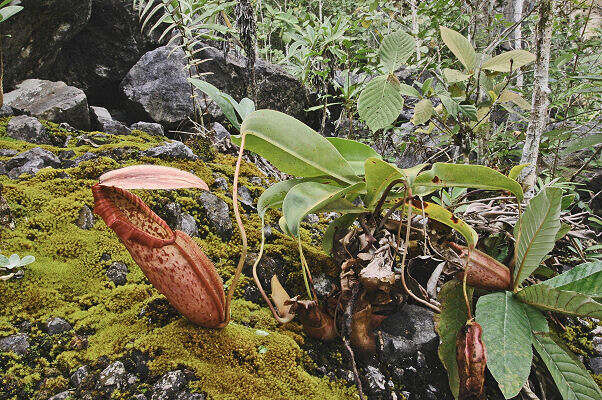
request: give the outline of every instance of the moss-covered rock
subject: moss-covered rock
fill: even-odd
[[[28,326],[32,346],[25,357],[7,353],[0,354],[0,399],[43,399],[69,388],[69,375],[82,364],[92,365],[104,357],[114,361],[137,349],[149,356],[150,380],[171,369],[185,368],[193,372],[196,378],[189,388],[205,391],[213,399],[355,399],[355,390],[340,382],[312,375],[313,365],[303,347],[305,337],[298,325],[278,327],[266,308],[239,298],[234,301],[232,308],[233,321],[224,330],[208,330],[192,325],[177,314],[169,318],[154,318],[149,313],[167,314],[171,311],[148,306],[162,297],[150,284],[111,230],[98,217],[90,231],[75,226],[82,206],[94,207],[90,187],[103,172],[127,165],[148,163],[172,166],[193,172],[211,185],[215,171],[232,178],[234,158],[223,154],[203,155],[207,161],[169,161],[137,157],[138,153],[167,140],[135,130],[130,136],[106,135],[106,142],[98,147],[87,144],[77,146],[76,133],[61,130],[54,124],[44,122],[52,134],[73,137],[67,142],[76,157],[87,152],[98,154],[99,158],[65,169],[43,169],[35,175],[16,180],[0,175],[4,196],[16,221],[15,230],[1,229],[0,248],[3,254],[35,255],[37,261],[26,268],[24,279],[0,282],[0,336],[16,333]],[[173,200],[194,217],[199,227],[199,237],[195,239],[213,261],[227,286],[233,274],[242,243],[236,231],[226,243],[208,227],[202,210],[198,205],[199,192],[192,190],[136,192],[155,210]],[[296,243],[277,233],[266,249],[267,254],[285,259],[284,283],[291,292],[303,293]],[[310,264],[326,271],[333,271],[333,265],[314,243],[307,241],[304,249]],[[125,263],[130,271],[125,285],[116,287],[106,276],[104,268],[116,261]],[[43,331],[43,322],[50,317],[62,317],[72,325],[74,330],[52,337]],[[0,119],[0,148],[23,151],[35,146],[3,136],[8,118]],[[242,215],[252,248],[260,242],[260,221],[256,215]],[[262,174],[253,165],[244,164],[241,181],[257,195],[262,190],[249,183],[248,178]],[[114,149],[132,149],[116,159],[108,157]],[[232,206],[228,193],[219,192],[215,194]],[[243,278],[239,294],[253,281]],[[43,145],[45,149],[57,154],[64,149]],[[278,215],[272,213],[272,220],[277,221]],[[311,235],[304,230],[304,239]]]

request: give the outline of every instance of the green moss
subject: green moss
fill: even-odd
[[[209,184],[213,183],[213,173],[218,172],[232,178],[235,158],[221,154],[213,154],[212,162],[192,161],[168,161],[126,158],[121,164],[105,156],[62,171],[44,170],[32,177],[17,182],[1,175],[5,197],[16,219],[17,225],[15,231],[0,231],[0,247],[3,253],[35,254],[36,262],[27,266],[23,280],[0,282],[0,336],[15,333],[20,322],[29,321],[35,325],[30,336],[34,342],[30,354],[23,358],[8,354],[0,354],[0,366],[3,372],[0,397],[43,399],[67,387],[67,376],[79,365],[92,364],[103,355],[116,360],[136,348],[151,355],[150,370],[154,377],[168,370],[183,367],[191,369],[199,379],[189,389],[206,391],[213,399],[253,398],[258,399],[355,399],[355,390],[337,382],[311,375],[312,361],[302,348],[305,338],[299,325],[292,323],[285,327],[277,326],[266,308],[238,298],[232,304],[232,323],[223,330],[208,330],[197,327],[178,316],[159,323],[148,315],[140,316],[141,311],[155,300],[163,298],[150,284],[111,230],[98,217],[91,231],[79,229],[75,224],[81,206],[94,207],[90,187],[103,172],[123,166],[139,163],[161,164],[192,171]],[[237,231],[226,242],[212,231],[198,203],[199,192],[194,190],[136,192],[152,207],[159,207],[169,201],[176,201],[198,221],[200,237],[195,239],[213,261],[227,286],[232,276],[241,250],[241,238]],[[276,233],[276,239],[266,246],[266,254],[283,257],[287,270],[284,284],[291,293],[304,293],[297,244],[289,238]],[[88,151],[101,153],[118,147],[143,150],[166,140],[135,130],[131,137],[107,135],[105,143],[99,147],[77,146],[74,138],[68,145],[78,155]],[[307,230],[302,230],[305,254],[312,267],[329,272],[334,269],[332,263],[320,249]],[[64,337],[51,337],[35,328],[51,317],[65,317],[75,329]],[[116,287],[106,278],[104,268],[113,261],[125,262],[130,271],[126,285]],[[260,220],[254,213],[243,216],[251,250],[257,249],[260,241]],[[22,151],[35,146],[3,137],[7,119],[0,119],[0,147]],[[248,184],[248,177],[262,175],[255,166],[244,163],[242,182],[258,195],[261,189]],[[253,281],[243,278],[236,297]],[[79,346],[77,335],[88,335],[87,346]],[[44,124],[57,135],[64,135],[55,124]],[[221,198],[232,205],[227,193],[215,193]],[[255,333],[258,329],[270,332],[266,337]],[[51,146],[41,146],[55,153],[60,150]],[[110,261],[101,261],[104,253],[111,255]],[[115,393],[116,398],[127,398],[127,394]],[[278,213],[271,213],[272,220],[277,221]]]

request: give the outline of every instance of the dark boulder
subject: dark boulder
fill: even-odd
[[[24,115],[20,115],[12,118],[7,124],[6,131],[7,136],[17,140],[20,140],[38,144],[51,144],[50,138],[46,133],[44,126],[36,118]]]
[[[36,147],[21,153],[8,160],[4,165],[11,179],[15,179],[24,174],[29,174],[33,175],[43,168],[50,167],[59,167],[61,163],[60,159],[52,153],[39,147]]]

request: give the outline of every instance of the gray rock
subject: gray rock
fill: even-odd
[[[332,278],[323,273],[321,273],[314,277],[313,282],[316,293],[319,298],[323,299],[327,297],[332,291],[336,289],[336,286]]]
[[[8,117],[13,115],[13,111],[11,107],[6,104],[3,104],[0,108],[0,118]]]
[[[218,122],[214,122],[212,126],[212,143],[215,144],[222,141],[222,140],[226,140],[229,141],[230,139],[230,134],[226,128],[221,124]]]
[[[130,129],[142,131],[150,134],[154,136],[164,136],[164,131],[163,127],[159,124],[158,123],[144,122],[138,122],[132,125],[131,125]]]
[[[207,396],[201,393],[196,393],[192,394],[188,392],[180,392],[176,398],[176,400],[206,400]]]
[[[315,224],[319,223],[319,218],[317,214],[315,214],[311,213],[313,214],[307,214],[305,218],[304,217],[304,221],[310,224]]]
[[[68,400],[73,399],[73,394],[71,391],[67,390],[57,394],[49,398],[48,400]]]
[[[131,130],[127,126],[120,122],[114,119],[106,108],[94,106],[90,106],[90,113],[92,118],[93,128],[106,133],[116,135],[127,135],[131,134]]]
[[[18,355],[25,355],[30,347],[29,338],[28,334],[22,333],[18,333],[0,339],[0,352],[12,352]]]
[[[171,142],[151,148],[141,153],[144,156],[151,157],[155,157],[163,159],[182,159],[195,160],[198,158],[193,152],[190,148],[183,143],[179,141],[173,140]]]
[[[147,397],[143,394],[137,394],[133,396],[133,399],[136,400],[148,400]]]
[[[379,369],[369,365],[366,368],[364,376],[363,376],[366,383],[366,388],[367,392],[372,396],[378,396],[384,394],[386,389],[386,380],[385,376],[381,373]]]
[[[20,115],[12,118],[8,123],[6,129],[7,136],[17,140],[20,140],[38,144],[51,144],[50,138],[46,134],[44,126],[36,118],[24,115]]]
[[[171,202],[165,206],[165,208],[160,214],[168,223],[172,228],[179,230],[185,233],[190,236],[198,236],[198,228],[195,220],[193,216],[188,213],[183,212],[179,203]]]
[[[218,190],[227,191],[228,189],[228,182],[225,177],[219,176],[217,177],[216,177],[212,185],[212,188]]]
[[[53,82],[45,80],[33,79],[28,79],[18,85],[14,91],[5,94],[5,103],[21,113],[58,123],[65,122],[79,129],[88,130],[90,127],[90,119],[86,95],[81,90],[71,86],[67,86],[64,82]]]
[[[89,366],[83,365],[78,368],[70,377],[70,381],[73,386],[77,388],[78,387],[84,382],[89,375],[90,371],[88,367]]]
[[[168,400],[173,399],[176,394],[186,386],[187,382],[187,378],[183,371],[178,370],[165,373],[153,387],[153,393],[150,400]]]
[[[92,229],[94,225],[94,217],[92,212],[88,206],[85,205],[80,209],[79,213],[78,220],[76,225],[81,229],[88,230]]]
[[[221,238],[228,238],[231,236],[233,228],[229,213],[229,208],[226,202],[225,202],[210,192],[202,192],[199,197],[200,202],[199,204],[202,208],[204,212],[204,216],[208,222],[208,223],[216,232]]]
[[[0,149],[0,157],[12,157],[14,156],[19,153],[15,150],[7,149]]]
[[[243,207],[244,208],[248,210],[253,210],[255,209],[253,196],[251,192],[247,187],[243,186],[239,186],[238,189],[238,198]]]
[[[173,126],[186,121],[194,112],[190,85],[187,80],[186,67],[184,63],[184,55],[182,50],[171,51],[174,49],[164,46],[146,53],[132,68],[127,74],[120,85],[123,94],[127,99],[127,105],[131,113],[138,115],[144,119],[149,118],[162,125]]]
[[[127,277],[128,269],[124,263],[120,262],[113,262],[107,269],[106,274],[107,278],[113,282],[116,286],[125,285],[127,281]]]
[[[73,165],[76,166],[80,164],[81,162],[93,160],[98,158],[99,156],[100,155],[91,152],[87,152],[73,160]]]
[[[121,361],[116,361],[108,366],[100,373],[97,384],[97,388],[104,391],[108,393],[112,392],[116,389],[120,389],[125,387],[127,374],[124,365]]]
[[[61,318],[57,317],[53,317],[46,321],[46,331],[51,335],[60,334],[71,330],[72,326],[65,320]]]
[[[262,178],[255,176],[249,178],[249,182],[253,185],[258,186],[263,186],[264,184],[264,182]]]
[[[10,35],[10,40],[3,42],[4,58],[11,61],[5,64],[5,88],[10,89],[17,83],[27,78],[45,76],[49,75],[56,60],[60,59],[59,54],[60,49],[78,33],[88,21],[90,15],[92,0],[49,0],[45,1],[23,0],[20,4],[25,7],[21,12],[9,20],[3,23],[3,35]],[[85,62],[70,58],[65,61],[78,65]]]
[[[43,168],[50,167],[56,168],[60,166],[61,162],[57,156],[50,152],[39,147],[36,147],[19,154],[6,161],[5,166],[10,178],[15,179],[24,174],[29,174],[33,175]]]
[[[589,369],[590,368],[594,375],[595,374],[602,374],[602,357],[593,357],[588,360]]]

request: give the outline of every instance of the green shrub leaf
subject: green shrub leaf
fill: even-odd
[[[246,148],[268,159],[276,168],[285,173],[299,177],[308,177],[329,176],[349,184],[354,183],[360,180],[355,174],[351,166],[328,140],[300,121],[283,113],[271,110],[260,110],[252,113],[244,120],[240,130],[246,134]],[[241,135],[230,137],[235,144],[240,145]]]
[[[550,287],[564,290],[577,292],[594,297],[602,297],[602,261],[595,261],[593,262],[581,264],[562,274],[548,280],[543,283]]]
[[[431,188],[454,187],[461,187],[491,190],[505,190],[509,191],[516,196],[520,202],[523,198],[523,192],[519,183],[513,179],[509,178],[497,171],[485,166],[461,164],[439,163],[435,163],[431,169],[420,174],[415,181],[415,186],[422,186]]]
[[[236,111],[234,106],[230,100],[226,98],[220,90],[211,84],[205,81],[199,79],[193,78],[189,78],[189,82],[198,89],[204,93],[212,99],[220,108],[230,123],[238,130],[240,130],[240,123],[236,114]]]
[[[580,361],[571,355],[570,351],[563,348],[556,343],[549,334],[538,334],[533,336],[533,345],[549,371],[561,395],[564,400],[594,400],[602,398],[602,392],[596,383]]]
[[[511,66],[511,59],[512,61],[512,70],[514,71],[523,66],[529,64],[535,60],[535,55],[525,50],[512,50],[498,55],[484,62],[481,69],[500,72],[510,72]]]
[[[422,215],[422,205],[424,205],[424,212],[429,218],[445,224],[455,230],[463,236],[467,242],[468,246],[472,248],[476,246],[478,239],[478,235],[472,227],[462,220],[454,216],[451,212],[437,204],[424,201],[423,204],[419,201],[413,201],[412,206],[416,214]]]
[[[420,94],[417,89],[412,86],[402,83],[400,83],[399,86],[400,92],[402,95],[406,95],[412,97],[419,98]]]
[[[531,164],[521,164],[513,167],[511,169],[508,174],[508,177],[511,179],[516,180],[524,168],[525,168]]]
[[[503,394],[506,399],[512,398],[518,394],[529,375],[533,356],[531,342],[531,326],[523,305],[515,299],[511,292],[495,292],[481,297],[477,303],[476,312],[476,319],[483,329],[483,340],[487,350],[487,367],[498,383]]]
[[[364,165],[366,160],[371,157],[378,158],[382,157],[373,149],[369,146],[353,140],[334,137],[326,138],[350,164],[356,175],[361,176],[365,175],[365,169]]]
[[[403,107],[404,101],[400,89],[398,80],[392,75],[387,76],[378,76],[369,82],[360,94],[358,101],[358,111],[359,115],[373,132],[391,125],[399,116]]]
[[[288,230],[293,236],[297,237],[299,232],[299,226],[303,218],[309,213],[321,211],[334,211],[342,213],[361,213],[366,211],[364,208],[356,206],[352,203],[344,198],[345,195],[361,188],[365,184],[362,182],[343,188],[338,187],[331,185],[314,182],[305,182],[295,186],[287,193],[282,206],[283,212]]]
[[[436,328],[440,341],[438,352],[439,357],[447,371],[451,391],[457,399],[459,390],[459,380],[456,356],[456,341],[459,330],[465,325],[468,318],[468,315],[462,289],[462,282],[457,280],[453,280],[446,283],[442,286],[438,296],[441,306],[441,314],[435,316]],[[468,287],[468,297],[472,300],[473,289]]]
[[[440,31],[442,39],[445,44],[471,74],[474,70],[476,61],[476,54],[474,49],[470,42],[462,35],[458,32],[443,26],[440,26]]]
[[[410,35],[403,31],[397,31],[384,37],[379,48],[379,56],[381,64],[387,72],[392,73],[404,64],[415,51],[415,41]]]
[[[413,117],[411,118],[411,122],[415,125],[420,125],[425,123],[429,121],[433,114],[434,110],[433,105],[430,99],[422,99],[415,105]]]
[[[516,251],[516,260],[514,274],[514,288],[518,287],[540,264],[543,259],[554,247],[556,234],[560,228],[560,222],[559,218],[562,198],[562,189],[549,187],[542,190],[530,200],[529,204],[515,227]]]
[[[466,81],[466,80],[470,78],[471,74],[466,74],[460,71],[454,69],[444,68],[443,70],[443,74],[446,80],[449,84]]]
[[[365,199],[365,203],[368,208],[375,206],[378,201],[389,184],[394,181],[400,179],[405,179],[411,187],[419,172],[428,164],[422,164],[406,169],[400,169],[393,165],[384,161],[379,158],[368,158],[365,163],[365,175],[367,193]]]
[[[333,241],[337,230],[345,230],[350,227],[357,218],[357,214],[346,214],[336,219],[329,224],[325,232],[323,237],[322,244],[323,249],[327,254],[331,254],[333,245]]]
[[[297,185],[306,181],[305,179],[292,179],[280,182],[279,182],[271,186],[263,192],[259,199],[258,198],[257,209],[258,215],[263,219],[268,209],[275,208],[280,208],[288,191]]]
[[[22,10],[24,8],[21,6],[7,6],[0,9],[0,22],[3,22],[7,20]]]
[[[517,293],[518,298],[523,302],[544,310],[559,312],[564,314],[602,319],[602,305],[587,295],[572,291],[558,289],[548,286],[544,284],[539,284],[530,286],[522,290]]]

